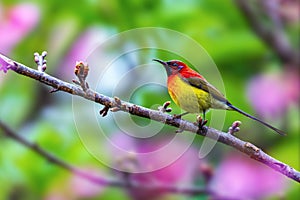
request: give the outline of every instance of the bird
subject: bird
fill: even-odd
[[[189,113],[203,113],[203,117],[205,122],[205,113],[210,109],[220,109],[224,110],[235,111],[247,117],[260,123],[276,132],[281,135],[286,135],[285,132],[251,115],[231,104],[219,90],[211,84],[200,74],[192,69],[186,64],[179,60],[173,60],[165,61],[158,59],[152,59],[155,61],[163,65],[167,73],[168,78],[167,81],[167,86],[169,94],[174,102],[186,112],[178,116],[182,116]]]

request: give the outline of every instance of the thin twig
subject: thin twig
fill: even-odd
[[[278,10],[275,9],[278,7],[278,1],[274,0],[255,1],[243,0],[235,0],[236,4],[240,9],[254,31],[267,45],[271,47],[281,60],[285,63],[294,64],[297,68],[299,61],[297,58],[297,51],[293,49],[289,41],[284,32],[283,27],[281,23]],[[267,25],[262,19],[265,14],[269,23]],[[263,11],[259,12],[260,8]],[[258,10],[258,5],[260,7]]]
[[[0,128],[3,132],[5,136],[14,140],[25,146],[49,161],[51,163],[61,167],[95,184],[105,186],[125,188],[135,189],[150,190],[161,190],[167,193],[173,193],[187,195],[212,195],[217,196],[210,190],[205,188],[195,187],[181,187],[165,185],[148,185],[125,181],[119,180],[115,180],[89,174],[61,160],[43,149],[39,145],[30,142],[20,135],[16,133],[0,120]]]
[[[8,65],[13,65],[6,67],[15,72],[39,81],[56,89],[62,91],[90,100],[103,105],[109,108],[117,107],[121,110],[128,113],[153,120],[197,134],[208,137],[212,139],[230,146],[246,154],[252,158],[264,164],[286,176],[300,183],[300,172],[286,164],[277,160],[264,152],[253,144],[241,140],[230,134],[211,128],[204,126],[207,131],[199,131],[199,127],[191,122],[187,121],[159,111],[150,109],[130,103],[123,101],[117,101],[113,98],[98,93],[90,89],[83,91],[83,89],[78,86],[65,82],[47,74],[30,68],[22,64],[16,62],[0,54],[0,58]]]

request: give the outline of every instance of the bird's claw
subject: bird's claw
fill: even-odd
[[[204,125],[206,125],[208,121],[208,120],[201,119],[203,118],[199,115],[197,118],[196,125],[197,125],[199,129],[203,129]]]
[[[181,119],[182,117],[182,115],[180,114],[175,114],[172,116],[176,119]]]
[[[182,117],[183,116],[189,113],[187,112],[183,112],[185,113],[177,114],[179,115],[175,114],[172,116],[176,119],[181,119]]]

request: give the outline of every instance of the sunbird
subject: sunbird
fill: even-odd
[[[253,120],[257,121],[278,133],[281,135],[286,135],[283,131],[278,129],[263,121],[245,112],[231,104],[225,97],[222,93],[211,84],[201,75],[195,71],[191,69],[188,65],[181,61],[177,60],[164,61],[157,59],[152,59],[157,62],[163,65],[166,70],[168,78],[167,81],[167,85],[169,94],[174,102],[180,107],[187,112],[182,114],[183,115],[189,113],[203,113],[203,117],[205,121],[205,114],[210,108],[215,109],[231,110],[236,111],[241,114]]]

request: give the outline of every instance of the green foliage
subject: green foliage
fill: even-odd
[[[163,27],[184,33],[203,46],[215,62],[222,76],[226,90],[226,95],[231,102],[249,113],[255,113],[250,105],[246,92],[247,83],[251,77],[269,68],[269,63],[280,65],[278,60],[269,49],[253,32],[241,13],[234,4],[234,1],[205,0],[199,1],[194,0],[186,1],[137,1],[99,1],[95,0],[85,1],[70,1],[52,0],[48,1],[30,1],[40,9],[40,17],[37,25],[14,46],[9,56],[29,66],[34,66],[33,52],[45,50],[49,51],[47,73],[55,75],[63,80],[71,82],[73,70],[72,66],[61,66],[82,34],[91,27],[97,27],[105,34],[110,35],[135,28],[146,27]],[[113,176],[109,169],[86,150],[73,120],[72,99],[65,94],[56,93],[49,95],[41,95],[41,84],[33,80],[9,72],[5,75],[0,71],[0,119],[31,141],[35,142],[48,151],[62,159],[72,164],[84,167],[91,166]],[[46,199],[53,189],[63,193],[64,183],[68,184],[70,174],[50,163],[30,150],[12,141],[0,136],[0,189],[0,199],[6,199],[15,192],[19,192],[24,195],[24,199]],[[299,112],[294,109],[288,112],[288,137],[283,138],[274,136],[264,129],[260,129],[257,124],[232,112],[227,113],[223,130],[226,131],[233,121],[238,119],[243,121],[242,130],[238,136],[259,145],[265,150],[278,159],[297,168],[299,163]],[[113,114],[109,113],[107,118],[102,118],[96,113],[99,124],[93,124],[87,119],[95,113],[85,114],[83,110],[81,118],[86,124],[86,133],[91,135],[91,142],[98,144],[97,148],[105,155],[108,162],[113,162],[113,158],[105,145],[99,145],[107,142],[104,137],[99,140],[99,125],[109,137],[118,130],[111,121]],[[129,101],[155,110],[170,98],[165,87],[156,85],[146,85],[135,90]],[[186,59],[180,55],[162,50],[153,51],[146,49],[133,60],[124,60],[124,66],[118,66],[118,72],[125,68],[132,69],[133,64],[150,62],[154,56],[165,59]],[[100,195],[84,199],[130,199],[130,195],[123,190],[112,188],[106,188]],[[228,149],[218,145],[207,159],[217,167]],[[141,45],[145,42],[134,37],[120,42],[125,50],[127,46]],[[4,0],[0,3],[1,9],[7,10],[18,4],[19,1]],[[299,25],[289,27],[289,34],[294,42],[298,39]],[[132,115],[131,119],[140,126],[147,126],[150,121]],[[292,199],[296,197],[297,185],[292,185],[286,197]],[[164,126],[160,133],[174,134],[175,128]],[[172,114],[177,114],[183,112],[172,102]],[[204,138],[196,137],[194,146],[198,147]],[[183,118],[193,121],[197,116],[191,115]],[[164,77],[166,74],[148,74],[154,77]],[[132,80],[127,83],[130,88],[136,80]],[[197,52],[190,51],[191,56],[197,57]],[[119,49],[112,49],[112,53],[118,53]],[[180,41],[160,41],[175,43]],[[143,73],[139,72],[136,77],[140,77]],[[189,48],[181,45],[177,48]],[[102,68],[100,59],[98,68]],[[61,72],[66,70],[68,75]],[[94,67],[89,74],[93,74]],[[210,118],[211,112],[206,115]]]

